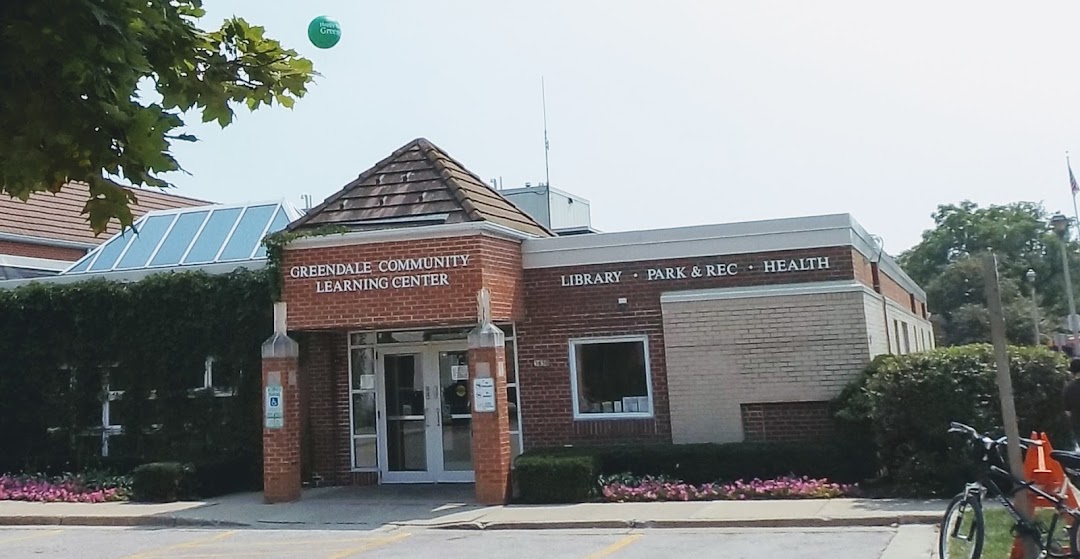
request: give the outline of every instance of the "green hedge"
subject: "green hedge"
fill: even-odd
[[[569,503],[586,501],[592,498],[596,493],[599,471],[595,458],[585,455],[547,455],[539,453],[531,453],[517,457],[514,473],[519,492],[519,501],[526,503]]]
[[[835,403],[841,438],[853,447],[872,448],[884,481],[911,493],[930,494],[950,493],[958,489],[971,474],[972,462],[962,448],[962,438],[946,433],[950,421],[960,421],[985,432],[999,434],[1003,433],[992,346],[980,344],[947,348],[903,356],[882,356],[872,362],[862,377],[846,388]],[[1068,429],[1062,406],[1062,390],[1069,377],[1064,355],[1046,349],[1013,347],[1008,350],[1020,432],[1025,435],[1034,430],[1047,432],[1056,447],[1067,441]]]
[[[261,461],[261,427],[257,419],[261,410],[260,345],[272,332],[271,295],[267,270],[243,270],[216,276],[195,272],[155,274],[137,282],[123,283],[97,279],[67,284],[35,283],[0,292],[0,392],[19,396],[0,400],[0,432],[5,433],[0,471],[57,473],[103,468],[126,474],[137,464],[164,461],[183,461],[199,465],[228,457],[249,464]],[[112,403],[112,416],[123,426],[123,434],[109,439],[109,459],[100,458],[103,387],[107,381],[113,390],[124,390],[123,399]],[[245,469],[238,466],[203,484],[214,492],[250,488],[251,475],[227,473]],[[210,390],[192,390],[202,385],[205,358],[214,357],[215,384],[235,395],[217,398]],[[240,479],[231,490],[224,487],[227,481]]]
[[[170,502],[191,499],[196,495],[194,489],[195,483],[194,470],[192,466],[175,462],[159,462],[145,464],[134,469],[132,473],[132,499],[141,502]]]
[[[514,474],[522,502],[578,502],[590,498],[596,490],[598,476],[621,474],[663,476],[695,484],[758,478],[772,478],[789,475],[823,478],[839,482],[857,482],[872,473],[865,464],[853,459],[842,446],[822,443],[733,443],[729,444],[662,444],[551,448],[530,450],[516,459]]]

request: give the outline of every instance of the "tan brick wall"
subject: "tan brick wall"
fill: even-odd
[[[869,355],[871,359],[878,355],[890,353],[890,341],[889,334],[886,330],[886,323],[882,299],[880,295],[876,294],[864,293],[863,298]]]
[[[869,359],[863,291],[852,292],[778,296],[686,302],[667,302],[663,304],[663,315],[672,439],[674,443],[736,442],[744,440],[741,407],[744,403],[825,401],[832,398],[864,368]]]

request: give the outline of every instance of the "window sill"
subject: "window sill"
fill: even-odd
[[[620,413],[603,413],[581,414],[574,414],[574,421],[618,420],[653,419],[654,413],[628,412]]]

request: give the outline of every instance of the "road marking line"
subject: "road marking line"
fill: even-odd
[[[12,543],[17,542],[30,540],[55,535],[62,533],[62,530],[49,530],[51,531],[40,532],[33,534],[24,536],[20,536],[4,539],[0,539],[0,544]]]
[[[374,540],[363,545],[353,548],[344,550],[338,553],[328,556],[327,559],[343,559],[369,550],[374,549],[388,545],[404,539],[411,535],[405,532],[384,538]]]
[[[183,543],[156,549],[149,550],[125,557],[124,559],[147,559],[163,553],[173,551],[191,548],[215,542],[229,537],[237,533],[237,529],[216,534],[212,537],[206,538],[201,538]]]
[[[642,534],[632,534],[620,540],[601,550],[587,556],[586,559],[601,559],[609,556],[633,543],[642,537]]]

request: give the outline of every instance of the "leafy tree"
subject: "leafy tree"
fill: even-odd
[[[182,168],[169,152],[173,141],[195,141],[195,137],[181,131],[189,112],[200,114],[203,122],[216,121],[222,128],[233,122],[233,107],[242,103],[252,110],[275,103],[288,107],[304,94],[314,75],[312,63],[264,35],[264,29],[233,16],[215,30],[205,31],[195,25],[204,14],[201,0],[5,0],[0,3],[0,74],[4,79],[0,101],[0,193],[25,200],[35,192],[57,192],[71,180],[89,183],[91,195],[84,208],[92,228],[101,233],[113,217],[126,227],[133,221],[129,205],[137,195],[106,177],[122,180],[136,186],[169,187],[162,175]]]
[[[933,215],[935,227],[924,232],[920,243],[900,256],[901,267],[927,290],[929,310],[934,314],[936,336],[940,345],[955,345],[989,340],[988,316],[980,264],[976,256],[991,250],[998,256],[1000,281],[1008,335],[1012,343],[1029,343],[1033,342],[1031,288],[1035,290],[1042,320],[1039,331],[1047,333],[1063,324],[1068,308],[1061,257],[1061,241],[1048,230],[1049,213],[1038,203],[1019,202],[982,208],[968,200],[957,204],[941,205]],[[1080,255],[1076,242],[1068,241],[1066,253],[1076,280],[1080,283]],[[1025,274],[1030,269],[1037,273],[1034,285],[1025,280]]]

